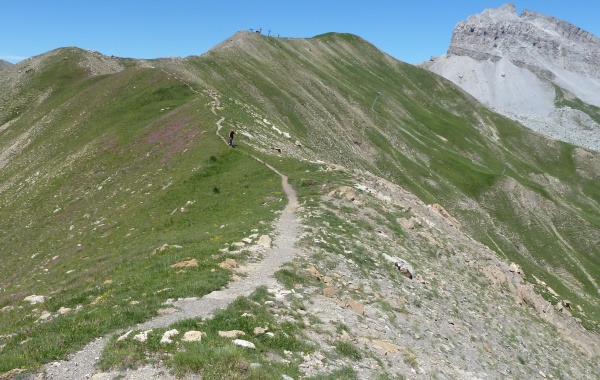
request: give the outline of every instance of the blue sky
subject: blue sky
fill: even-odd
[[[360,36],[394,57],[409,63],[417,63],[446,52],[454,26],[470,15],[480,13],[487,8],[496,8],[504,4],[506,0],[314,0],[169,0],[0,0],[0,15],[2,35],[0,39],[0,58],[15,63],[23,59],[61,47],[72,46],[99,51],[106,55],[137,58],[150,58],[199,55],[240,30],[263,28],[263,33],[284,37],[310,37],[331,31],[352,33]],[[519,14],[525,9],[532,10],[568,21],[600,37],[600,0],[513,0]]]

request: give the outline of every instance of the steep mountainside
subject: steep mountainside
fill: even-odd
[[[33,378],[64,378],[70,373],[67,364],[38,365],[64,358],[95,338],[111,335],[93,373],[152,364],[159,371],[173,370],[181,376],[199,371],[204,378],[279,378],[285,376],[325,378],[490,378],[547,376],[593,379],[598,370],[600,305],[600,248],[600,154],[544,137],[488,109],[444,78],[390,57],[357,36],[331,33],[308,39],[285,39],[240,32],[205,54],[184,59],[135,60],[115,58],[75,48],[59,49],[20,63],[0,78],[0,356],[0,371],[26,372]],[[213,317],[192,318],[152,331],[135,326],[160,313],[178,313],[173,306],[208,294],[262,264],[256,241],[260,235],[278,236],[289,233],[298,241],[299,257],[276,273],[280,289],[259,289]],[[263,161],[285,174],[298,194],[298,206],[286,208],[280,179]],[[179,332],[174,342],[161,343],[161,336],[172,329],[204,331],[201,344],[184,342]],[[235,347],[217,332],[240,329],[259,350]],[[273,229],[271,222],[293,211],[302,231]],[[231,128],[236,130],[237,149],[229,148],[222,142]],[[231,257],[249,266],[246,272],[232,274]],[[98,378],[131,377],[127,372]]]
[[[600,151],[600,38],[565,21],[527,10],[518,17],[515,6],[509,3],[497,9],[487,9],[481,14],[472,16],[456,25],[447,54],[425,64],[431,70],[449,79],[483,102],[529,127],[552,137]]]
[[[11,67],[13,64],[9,62],[2,60],[0,60],[0,70],[3,70]]]

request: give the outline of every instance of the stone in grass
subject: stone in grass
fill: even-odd
[[[44,311],[38,319],[38,322],[42,322],[46,321],[51,320],[53,316],[50,312],[46,311]]]
[[[258,335],[266,333],[268,330],[268,328],[259,327],[255,327],[253,331],[254,333],[254,335]]]
[[[35,305],[33,304],[44,303],[45,301],[45,296],[32,295],[25,297],[23,300],[27,302],[30,302],[30,304]]]
[[[148,334],[153,331],[150,329],[145,331],[144,331],[134,336],[133,339],[137,340],[143,343],[144,342],[146,342],[148,338]]]
[[[133,331],[134,330],[130,330],[128,331],[117,339],[117,341],[121,341],[128,338],[128,337]]]
[[[161,344],[168,344],[173,343],[172,337],[173,338],[175,335],[179,334],[179,331],[175,329],[171,329],[173,330],[169,330],[164,333],[160,341]]]
[[[203,332],[191,330],[192,331],[187,331],[184,335],[182,339],[182,341],[187,342],[197,342],[201,341],[202,337],[204,334]]]
[[[233,270],[233,269],[238,267],[238,264],[236,260],[229,258],[224,261],[220,263],[219,262],[219,267],[229,270]]]
[[[244,340],[240,339],[236,339],[232,342],[236,345],[248,348],[255,349],[255,345],[251,342]]]
[[[220,337],[229,338],[235,338],[241,335],[245,335],[245,332],[240,330],[232,330],[228,331],[219,331],[218,334]]]
[[[196,259],[190,259],[192,260],[182,261],[180,262],[172,265],[169,267],[174,268],[195,267],[198,267],[198,263]]]

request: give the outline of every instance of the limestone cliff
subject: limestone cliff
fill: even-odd
[[[600,38],[568,22],[525,9],[519,17],[515,5],[508,3],[496,9],[487,9],[480,14],[471,16],[456,25],[447,54],[436,59],[428,65],[429,69],[453,81],[484,103],[536,130],[552,137],[597,150],[600,150],[600,132],[598,108],[600,104]],[[565,97],[573,100],[577,98],[587,104],[583,110],[560,101]]]

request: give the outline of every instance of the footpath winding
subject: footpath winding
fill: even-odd
[[[283,264],[292,260],[301,252],[295,245],[301,235],[302,229],[295,213],[298,207],[297,195],[288,182],[288,178],[269,165],[265,163],[268,168],[278,174],[281,178],[282,186],[288,200],[287,205],[274,224],[275,232],[271,248],[266,249],[264,256],[260,262],[248,265],[239,269],[245,276],[231,283],[225,288],[211,293],[199,298],[189,298],[176,300],[173,305],[178,311],[174,313],[158,316],[131,328],[135,330],[146,330],[156,328],[164,328],[180,320],[199,317],[207,318],[213,315],[218,310],[226,307],[238,297],[250,295],[257,287],[264,286],[275,289],[278,285],[273,275]],[[29,379],[60,380],[78,380],[85,379],[104,380],[112,379],[116,376],[126,380],[136,380],[156,378],[165,379],[175,379],[163,369],[148,366],[135,370],[123,372],[97,373],[95,366],[99,359],[104,348],[111,337],[107,336],[96,339],[71,356],[68,360],[50,363],[43,367],[41,373]],[[219,133],[221,125],[226,118],[222,117],[217,123],[217,135],[226,143]],[[211,111],[217,116],[214,106]],[[215,98],[217,106],[219,101]]]

